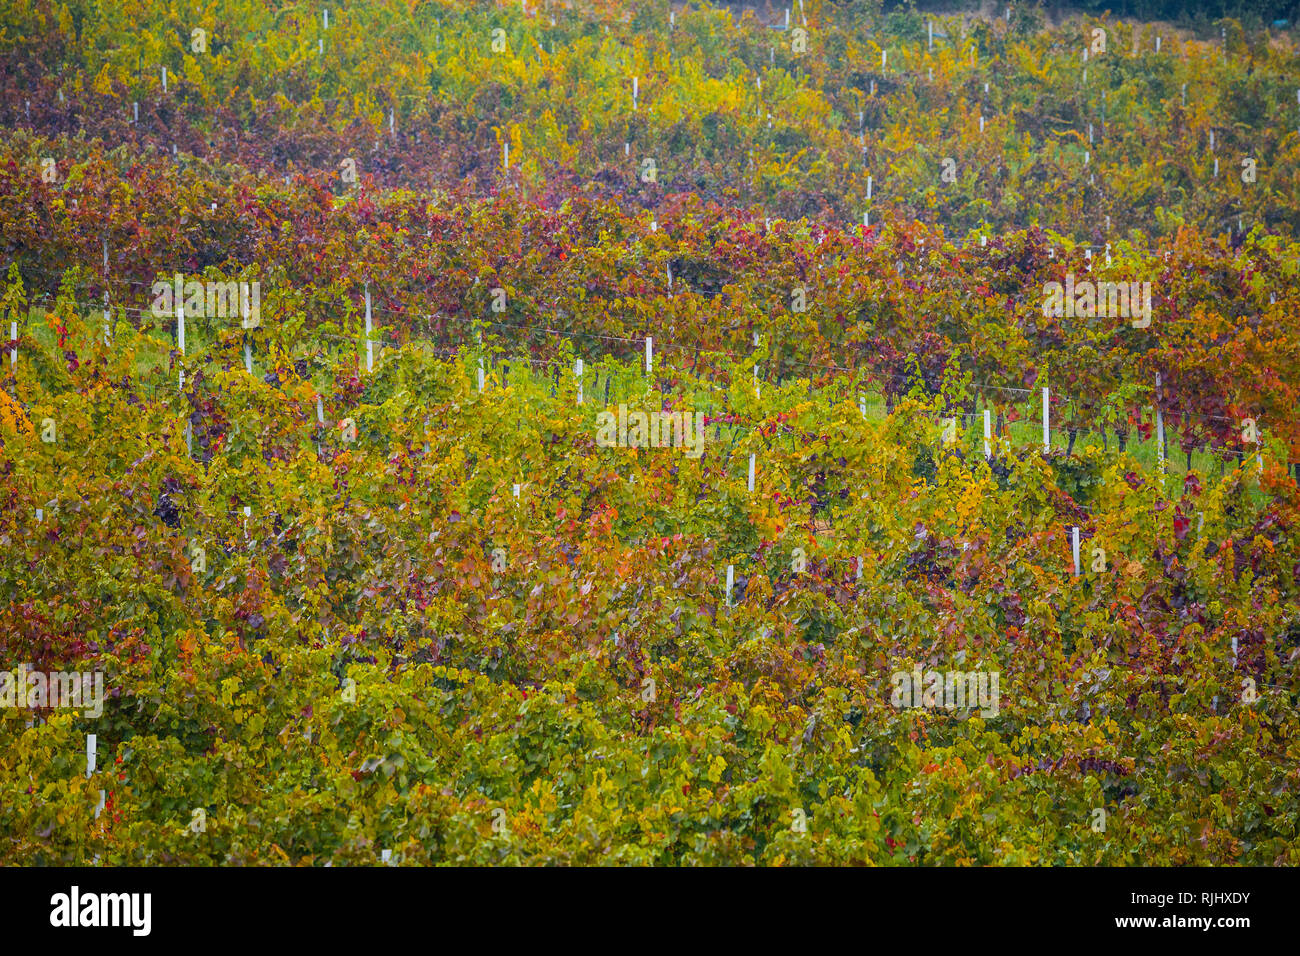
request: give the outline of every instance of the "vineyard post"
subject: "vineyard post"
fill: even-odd
[[[368,281],[365,285],[365,320],[366,352],[367,372],[371,372],[373,368],[373,344],[370,337],[372,329],[372,309],[370,292]]]
[[[185,319],[183,298],[179,294],[176,298],[177,336],[178,349],[182,357],[181,367],[179,373],[178,390],[183,391],[185,382],[183,358],[185,354]]]
[[[1074,571],[1076,577],[1080,575],[1080,529],[1077,525],[1072,528],[1072,548]]]
[[[856,561],[856,576],[855,580],[860,581],[863,575],[863,556],[857,556]]]
[[[984,452],[986,460],[991,458],[991,411],[986,407],[983,411]]]
[[[86,777],[91,777],[95,772],[95,751],[98,746],[98,738],[93,734],[86,734]]]
[[[577,385],[577,389],[576,398],[579,405],[583,404],[583,386],[584,364],[583,359],[579,358],[575,362],[575,368],[574,372]]]
[[[647,336],[645,340],[645,371],[648,379],[652,374],[653,364],[653,342],[652,337]]]
[[[1042,389],[1042,417],[1043,439],[1044,453],[1050,452],[1050,422],[1049,399],[1049,388],[1045,385]]]
[[[86,738],[86,777],[89,778],[94,774],[96,768],[97,746],[97,735],[93,734],[88,734]],[[103,805],[104,791],[100,792],[101,801],[94,812],[97,819]]]
[[[11,321],[11,329],[10,338],[15,344],[10,348],[11,372],[16,375],[16,371],[12,371],[16,368],[18,329],[16,321]]]
[[[103,268],[106,285],[104,293],[104,336],[105,346],[108,347],[111,343],[109,297],[109,293],[107,287],[107,282],[109,275],[108,250],[108,240],[106,235],[103,240]]]
[[[478,390],[480,394],[484,391],[485,377],[485,372],[484,359],[482,355],[482,334],[481,331],[477,334],[480,354],[478,359],[477,382]]]
[[[747,488],[748,492],[752,494],[754,490],[755,478],[756,457],[754,453],[749,454],[748,471],[748,477]]]
[[[728,564],[726,571],[726,595],[725,600],[728,607],[732,606],[732,594],[734,579],[734,565]]]
[[[1161,373],[1156,373],[1155,382],[1156,386],[1155,409],[1157,432],[1157,445],[1158,467],[1161,485],[1163,486],[1165,474],[1164,431],[1163,415],[1160,403],[1161,395]]]

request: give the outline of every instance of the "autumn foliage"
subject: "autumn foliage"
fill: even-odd
[[[933,51],[918,15],[808,2],[810,53],[796,57],[786,32],[711,10],[638,5],[351,4],[324,24],[307,6],[201,14],[165,4],[5,3],[0,48],[0,213],[7,258],[0,299],[0,666],[105,672],[105,714],[0,710],[0,863],[376,865],[380,862],[493,864],[1296,864],[1300,539],[1295,132],[1268,105],[1299,84],[1294,52],[1233,30],[1228,59],[1207,42],[1120,23],[950,23]],[[1153,283],[1152,323],[1044,316],[1042,287],[1067,275]],[[705,413],[705,453],[599,446],[596,416],[618,407]],[[892,704],[890,674],[916,669],[998,672],[998,716]],[[156,314],[152,286],[176,276],[261,282],[261,325],[203,315]],[[1106,129],[1085,167],[1086,125],[1106,90]],[[1224,168],[1210,186],[1199,141],[1214,128]],[[1095,24],[1110,30],[1107,55],[1081,62]],[[1236,177],[1245,148],[1259,157],[1258,190]],[[1050,449],[1039,435],[1042,387],[1050,388]],[[85,734],[99,739],[99,767],[86,776]],[[958,183],[938,179],[944,156],[960,157]]]

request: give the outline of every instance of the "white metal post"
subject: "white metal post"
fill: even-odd
[[[366,346],[367,372],[373,371],[373,344],[371,340],[372,322],[372,308],[370,292],[368,282],[365,286],[365,324]]]
[[[1050,452],[1050,422],[1049,399],[1049,388],[1045,386],[1042,389],[1042,409],[1043,439],[1044,453]]]

